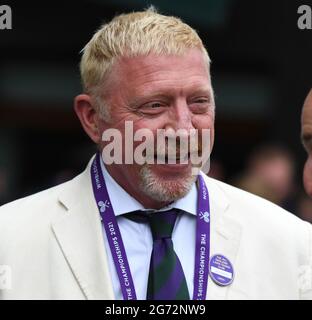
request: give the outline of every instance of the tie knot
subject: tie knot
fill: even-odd
[[[171,210],[154,213],[148,216],[148,219],[150,224],[153,237],[154,240],[157,240],[165,238],[171,238],[177,215],[176,211],[172,208]]]
[[[153,239],[154,240],[166,238],[171,238],[177,215],[178,209],[171,209],[166,211],[161,211],[154,213],[147,213],[143,211],[136,211],[126,214],[125,217],[136,222],[145,222],[149,223],[151,228]]]

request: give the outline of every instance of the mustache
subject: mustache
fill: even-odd
[[[197,155],[202,153],[202,148],[192,148],[191,150],[185,149],[169,150],[165,152],[159,151],[161,152],[157,152],[157,150],[154,151],[154,156],[168,157],[176,155],[190,155],[188,156],[195,154],[193,155],[197,154]]]
[[[157,146],[154,151],[155,153],[165,155],[171,153],[171,154],[175,154],[187,152],[194,153],[202,150],[202,145],[199,140],[193,141],[189,136],[188,138],[180,139],[179,137],[175,138],[169,138],[167,136],[165,140],[160,140],[160,142]]]
[[[174,157],[179,158],[179,156],[185,157],[187,156],[189,157],[193,155],[201,155],[203,150],[203,146],[200,142],[195,143],[191,143],[190,139],[183,142],[179,140],[166,139],[165,143],[158,144],[153,150],[149,150],[147,156],[150,157],[170,158]]]
[[[143,151],[142,156],[149,162],[157,160],[168,162],[166,161],[170,160],[183,161],[187,161],[205,157],[210,150],[210,136],[206,134],[200,134],[196,131],[192,132],[187,132],[183,135],[173,135],[162,136],[157,135],[150,143],[147,140],[147,148]]]
[[[156,159],[154,158],[166,160],[169,159],[185,159],[197,156],[202,156],[202,148],[197,148],[193,147],[191,150],[185,149],[165,150],[161,150],[159,151],[155,150],[151,152],[146,152],[146,150],[144,150],[144,156],[148,159]]]

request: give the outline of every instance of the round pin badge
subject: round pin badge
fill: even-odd
[[[234,276],[234,270],[232,265],[230,261],[224,256],[220,254],[216,254],[211,257],[209,267],[209,273],[213,281],[217,284],[221,286],[225,286],[229,285],[233,282]]]

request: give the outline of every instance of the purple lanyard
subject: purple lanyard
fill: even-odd
[[[91,166],[91,176],[94,195],[105,230],[118,276],[124,300],[137,300],[136,296],[135,289],[126,253],[119,228],[117,222],[109,197],[100,164],[100,153],[97,154]],[[209,194],[203,178],[200,174],[198,177],[198,205],[196,231],[195,265],[194,280],[194,287],[193,300],[205,300],[207,290],[209,267],[210,245],[210,215]]]

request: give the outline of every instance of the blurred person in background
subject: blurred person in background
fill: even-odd
[[[308,195],[312,197],[312,89],[311,89],[305,100],[302,113],[301,122],[302,128],[301,132],[302,140],[303,145],[307,153],[307,159],[304,167],[303,178],[305,189]]]
[[[293,211],[294,207],[292,195],[295,193],[294,181],[295,165],[293,156],[287,149],[279,145],[267,144],[255,149],[251,154],[248,160],[246,171],[234,181],[235,186],[264,198],[288,210]]]
[[[307,159],[304,167],[303,174],[303,180],[305,189],[310,198],[303,194],[302,193],[300,197],[298,203],[298,210],[297,208],[298,216],[301,218],[312,223],[312,88],[306,98],[303,107],[301,119],[301,128],[302,126],[301,134],[302,142],[305,149],[307,153]]]
[[[105,163],[102,151],[109,143],[102,138],[111,128],[120,133],[123,141],[133,139],[125,131],[125,122],[130,120],[136,133],[140,129],[152,129],[154,140],[158,129],[173,130],[186,129],[189,138],[192,129],[210,130],[210,146],[198,143],[194,147],[210,153],[214,140],[215,105],[210,75],[210,60],[207,51],[195,30],[177,18],[165,16],[150,9],[145,11],[119,15],[98,30],[83,50],[81,69],[84,92],[75,98],[75,110],[84,129],[100,151],[90,161],[85,171],[71,181],[0,207],[0,263],[11,268],[12,288],[0,291],[0,299],[138,299],[161,300],[248,299],[312,299],[311,260],[312,226],[270,202],[209,177],[202,172],[192,175],[192,163],[188,156],[187,163],[168,164],[167,144],[162,150],[153,150],[153,157],[162,152],[165,163]]]

